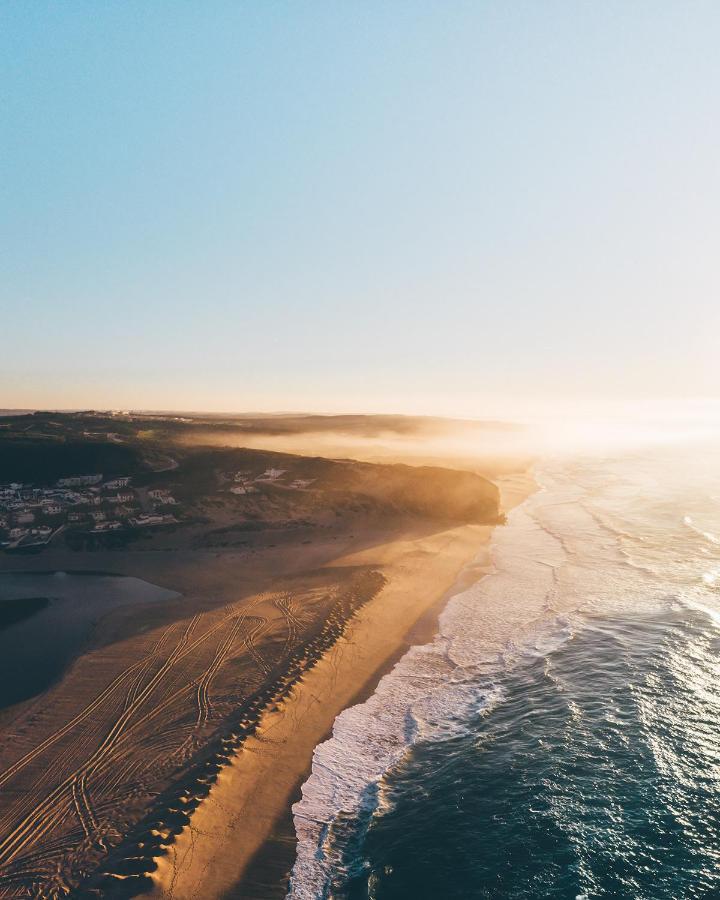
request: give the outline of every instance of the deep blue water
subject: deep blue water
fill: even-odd
[[[311,773],[293,810],[298,847],[288,895],[294,900],[441,900],[445,898],[683,900],[720,897],[720,445],[676,446],[609,457],[548,461],[537,474],[542,488],[510,514],[508,527],[497,529],[492,540],[495,573],[449,599],[433,642],[410,649],[367,701],[343,712],[335,722],[332,738],[316,748]]]
[[[720,634],[709,616],[702,612],[670,607],[664,615],[592,620],[561,648],[510,673],[501,686],[502,698],[492,710],[467,723],[467,733],[445,741],[420,743],[386,780],[385,790],[389,811],[374,817],[358,854],[347,863],[364,873],[338,887],[337,895],[395,900],[442,898],[640,898],[655,900],[720,896],[720,731],[717,668]]]

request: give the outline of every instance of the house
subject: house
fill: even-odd
[[[84,513],[76,512],[69,512],[67,518],[69,522],[78,522],[82,521],[85,517]]]
[[[103,489],[108,490],[117,490],[126,487],[131,483],[131,476],[121,476],[108,481],[103,484]]]
[[[63,511],[63,507],[56,503],[51,503],[43,505],[43,511],[46,515],[53,516],[60,515]]]
[[[93,531],[96,532],[101,532],[114,531],[119,529],[122,527],[122,523],[118,521],[105,521],[97,523]]]
[[[35,518],[34,514],[28,510],[21,510],[15,514],[15,519],[17,524],[22,525],[30,524],[34,522]]]
[[[103,499],[101,496],[86,492],[81,495],[80,504],[84,505],[99,506],[103,503]]]
[[[259,481],[274,481],[281,477],[287,470],[274,468],[269,468],[261,475],[254,480]]]
[[[149,526],[161,524],[163,520],[163,516],[157,515],[143,514],[130,520],[132,525],[141,526]]]
[[[57,481],[57,487],[72,487],[98,485],[102,481],[103,477],[102,473],[97,475],[78,475],[62,478]]]
[[[27,529],[15,527],[9,530],[9,539],[12,541],[17,541],[23,538],[29,533]]]
[[[116,495],[106,498],[107,502],[116,503],[129,503],[133,502],[135,498],[133,492],[118,492]]]
[[[166,524],[172,524],[177,522],[177,519],[172,515],[157,515],[143,514],[129,520],[131,524],[139,527],[156,526]]]
[[[90,512],[90,516],[96,523],[106,520],[106,515],[103,511],[99,510],[93,510]]]
[[[167,490],[161,489],[152,489],[148,491],[148,495],[157,502],[161,504],[176,505],[176,500]]]
[[[305,489],[317,479],[305,479],[299,478],[290,483],[289,487],[296,489]]]

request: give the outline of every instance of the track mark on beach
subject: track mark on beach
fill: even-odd
[[[55,816],[47,812],[68,793],[73,794],[73,785],[90,775],[98,766],[121,734],[139,704],[145,700],[165,674],[183,654],[192,632],[201,615],[197,615],[191,619],[179,641],[165,662],[145,686],[130,707],[126,709],[114,724],[104,739],[85,763],[65,779],[26,815],[24,819],[0,842],[0,864],[6,864],[12,861],[31,839],[35,842],[52,827],[48,822],[54,822]],[[87,822],[93,823],[92,811],[85,819],[86,809],[82,807],[86,801],[86,796],[78,805],[79,813],[84,829]],[[83,780],[81,789],[74,794],[79,800],[85,784]]]
[[[243,621],[244,617],[236,617],[227,637],[218,648],[210,665],[204,672],[197,685],[196,695],[198,711],[196,727],[201,727],[207,723],[211,712],[209,690],[213,679],[225,661],[231,650]]]
[[[0,787],[12,777],[33,761],[43,752],[69,733],[72,729],[90,717],[103,703],[111,698],[122,684],[138,670],[146,669],[148,665],[156,655],[157,649],[164,638],[175,625],[168,628],[148,656],[131,665],[118,675],[93,701],[64,725],[11,765],[6,770],[0,774]]]
[[[174,623],[167,628],[163,632],[155,643],[151,651],[145,658],[144,663],[141,667],[137,675],[128,689],[125,699],[124,708],[128,708],[136,698],[153,662],[157,657],[166,639],[172,631],[176,630],[178,623]]]
[[[269,675],[271,668],[263,657],[258,651],[255,645],[255,640],[267,625],[267,619],[263,617],[257,617],[258,621],[257,625],[245,635],[243,643],[253,660],[264,675]]]
[[[86,778],[84,774],[73,780],[71,784],[71,795],[76,812],[82,828],[88,838],[96,832],[98,824],[97,820],[91,806],[86,784]]]
[[[287,629],[287,634],[283,651],[283,656],[287,656],[298,641],[298,637],[303,625],[294,613],[293,608],[294,601],[291,593],[287,592],[274,599],[273,604],[282,614],[285,620]]]
[[[30,789],[7,795],[10,801],[0,821],[0,884],[20,884],[24,873],[45,869],[38,883],[51,877],[50,861],[73,853],[73,844],[81,838],[101,847],[104,833],[114,820],[111,811],[125,798],[152,794],[152,782],[146,778],[160,758],[165,760],[184,748],[193,746],[197,729],[209,723],[213,715],[211,687],[233,653],[243,649],[265,677],[272,672],[272,664],[256,645],[270,624],[279,620],[247,613],[271,598],[266,594],[228,605],[221,616],[199,613],[186,622],[169,625],[142,658],[123,670],[82,710],[0,773],[0,787],[33,764],[32,777],[26,776]],[[301,624],[292,607],[292,598],[288,594],[274,604],[287,621],[288,647],[296,641]],[[47,766],[41,768],[42,755],[67,736],[71,740],[49,757]],[[192,723],[192,701],[188,701],[194,694],[197,705],[197,721]],[[210,662],[199,675],[195,674],[212,653]],[[174,633],[176,639],[169,653],[167,645]],[[147,726],[161,716],[157,728]],[[71,816],[71,830],[63,822]],[[201,620],[205,629],[197,633]],[[63,836],[55,838],[63,826]]]

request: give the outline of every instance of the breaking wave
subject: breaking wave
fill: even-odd
[[[678,504],[701,495],[691,484],[682,493],[666,474],[677,469],[677,461],[654,460],[657,471],[637,468],[643,461],[622,459],[547,465],[536,476],[542,488],[511,513],[506,527],[495,529],[492,544],[494,571],[468,589],[452,595],[440,617],[437,636],[430,643],[410,649],[366,702],[344,711],[336,720],[332,737],[316,748],[311,773],[293,810],[298,845],[288,896],[300,900],[347,897],[347,887],[367,864],[362,847],[369,831],[392,811],[395,794],[389,787],[422,748],[443,748],[476,740],[480,722],[501,721],[511,707],[526,702],[516,689],[528,676],[537,689],[555,681],[555,660],[572,660],[571,645],[588,648],[572,664],[581,666],[573,676],[582,687],[582,666],[593,666],[592,653],[625,646],[657,628],[670,643],[688,616],[701,615],[719,625],[718,596],[710,575],[720,572],[720,555],[712,531],[696,529],[693,517],[678,515]],[[699,555],[695,537],[684,536],[679,522],[711,545]],[[641,610],[646,619],[628,621],[628,609]],[[616,648],[607,657],[607,671],[612,674]],[[702,521],[713,521],[713,514],[701,506]],[[422,779],[415,779],[415,790],[422,796]],[[706,484],[701,499],[707,505]],[[588,715],[578,708],[572,715]]]
[[[440,617],[438,634],[431,643],[411,648],[389,673],[382,678],[374,694],[364,703],[347,709],[337,717],[331,738],[315,749],[311,776],[302,787],[302,798],[293,808],[298,848],[288,896],[302,900],[333,896],[334,885],[353,875],[353,850],[375,814],[386,809],[382,779],[404,758],[409,748],[420,742],[439,742],[466,733],[467,723],[478,714],[488,714],[504,700],[496,677],[526,657],[544,655],[572,636],[572,619],[564,615],[548,616],[548,601],[555,587],[554,570],[566,557],[557,539],[539,527],[523,506],[510,513],[511,528],[496,535],[492,546],[495,571],[473,587],[451,597]],[[526,540],[534,542],[536,560],[530,563],[526,554],[520,560],[510,531],[523,533]]]

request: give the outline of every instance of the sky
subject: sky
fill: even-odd
[[[0,408],[378,411],[484,416],[548,407],[578,408],[616,402],[689,404],[720,396],[720,273],[716,249],[720,222],[720,4],[690,0],[614,2],[370,0],[267,2],[18,2],[0,5]]]

